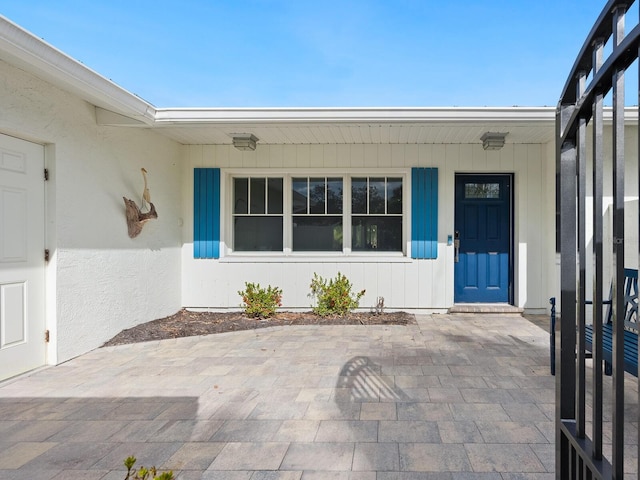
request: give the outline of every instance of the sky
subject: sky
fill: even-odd
[[[0,0],[0,14],[114,82],[157,107],[446,107],[555,106],[579,50],[606,0],[199,0]]]

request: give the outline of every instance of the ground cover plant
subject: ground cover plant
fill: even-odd
[[[365,294],[365,289],[358,292],[352,292],[353,286],[346,276],[338,272],[336,277],[328,280],[315,273],[310,286],[311,292],[311,296],[316,299],[316,304],[313,308],[313,312],[321,316],[332,315],[344,315],[353,311],[358,308],[361,297]]]
[[[255,283],[245,282],[245,289],[238,292],[242,299],[242,304],[245,314],[250,317],[267,318],[271,317],[276,313],[276,309],[281,306],[282,292],[280,288],[269,285],[265,288],[261,287],[259,283]]]

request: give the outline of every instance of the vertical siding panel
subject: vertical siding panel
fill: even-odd
[[[190,163],[194,166],[200,167],[204,166],[203,163],[203,147],[199,145],[187,145],[189,159]]]
[[[399,308],[405,308],[406,302],[406,295],[405,274],[406,264],[400,264],[394,263],[390,264],[391,272],[390,278],[391,282],[391,294],[389,299],[385,298],[385,305],[398,309]]]
[[[350,146],[345,144],[337,145],[335,154],[336,156],[336,162],[335,166],[340,167],[347,167],[351,166],[351,155]]]
[[[296,145],[287,145],[283,147],[283,156],[282,165],[284,168],[291,169],[297,167],[297,161],[296,156],[298,149]]]
[[[485,167],[486,171],[495,172],[499,172],[501,169],[501,156],[505,153],[504,150],[510,150],[511,145],[505,145],[503,149],[495,151],[489,150],[486,151],[486,162]]]
[[[304,166],[314,168],[320,168],[324,166],[324,149],[322,145],[310,145],[310,154],[308,160],[309,163]]]
[[[391,145],[387,144],[383,144],[378,146],[378,162],[377,166],[382,168],[383,167],[392,167],[391,156],[392,154],[391,149]]]
[[[369,302],[367,306],[373,306],[377,297],[380,296],[384,297],[386,301],[393,302],[393,288],[391,275],[392,275],[391,263],[379,263],[377,266],[377,283],[378,287],[376,292],[371,292],[372,294],[369,298]]]
[[[420,299],[420,290],[419,273],[420,267],[424,262],[413,262],[409,264],[403,264],[404,268],[404,277],[405,275],[404,284],[405,288],[404,290],[405,304],[402,308],[418,308]]]
[[[339,166],[338,161],[337,155],[338,150],[337,145],[333,144],[329,145],[323,145],[323,166],[326,167],[333,168]]]
[[[515,289],[514,294],[514,303],[519,306],[524,305],[527,301],[527,292],[526,287],[527,283],[528,269],[527,264],[533,251],[528,252],[529,234],[529,212],[531,208],[536,208],[530,203],[528,191],[531,180],[528,175],[528,157],[527,153],[528,145],[516,145],[514,148],[514,163],[516,168],[514,183],[514,257],[514,285]],[[532,259],[532,263],[538,260]],[[536,200],[535,204],[540,203]]]
[[[263,161],[262,157],[260,157],[259,164],[260,166],[267,165],[272,168],[282,168],[284,165],[284,148],[290,148],[289,146],[277,145],[268,145],[268,157]],[[260,150],[259,146],[256,151]]]
[[[374,168],[378,166],[378,159],[379,153],[377,145],[373,145],[367,144],[369,145],[365,145],[364,168]]]
[[[364,266],[362,263],[354,263],[350,265],[350,273],[349,280],[352,282],[354,291],[357,292],[367,288],[366,281]],[[361,299],[360,306],[364,308],[366,299],[372,294],[367,290],[364,297]]]
[[[230,145],[224,145],[217,148],[217,153],[219,157],[218,161],[226,164],[231,167],[243,167],[243,157],[242,152]]]
[[[364,265],[365,284],[361,287],[366,289],[366,294],[363,298],[363,306],[371,304],[377,295],[380,290],[378,284],[378,265],[371,263],[365,263]]]
[[[488,153],[496,153],[483,150],[482,145],[474,145],[472,152],[472,163],[470,171],[476,171],[481,172],[486,171],[487,167],[487,157]]]
[[[404,158],[403,167],[410,167],[419,165],[419,148],[417,144],[405,145],[405,153]]]
[[[472,172],[474,169],[474,156],[478,155],[478,149],[484,153],[481,146],[479,148],[476,144],[462,150],[463,155],[460,155],[458,163],[458,172],[463,173],[467,172]]]
[[[269,164],[269,148],[259,148],[262,146],[258,146],[258,148],[254,151],[240,151],[231,146],[232,150],[238,151],[241,156],[241,164],[244,168],[248,168],[267,167]]]
[[[409,166],[416,167],[424,167],[432,165],[433,146],[429,144],[429,145],[422,144],[418,146],[418,155],[416,163]]]
[[[405,163],[406,145],[402,144],[402,145],[395,144],[391,145],[390,160],[390,166],[396,168],[404,167]]]
[[[419,301],[418,308],[426,308],[430,307],[434,304],[432,300],[434,293],[433,291],[435,282],[433,280],[433,262],[421,262],[418,272],[418,283],[420,287]]]
[[[311,149],[310,145],[296,145],[296,166],[301,168],[310,166]]]
[[[514,166],[515,148],[515,144],[508,144],[500,150],[500,170],[507,172],[513,172],[515,168]]]
[[[350,156],[351,166],[354,168],[359,168],[364,167],[365,157],[365,149],[363,145],[360,144],[356,145],[350,145]]]

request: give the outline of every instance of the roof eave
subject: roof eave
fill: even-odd
[[[155,116],[155,108],[149,103],[126,90],[12,22],[0,14],[0,58],[53,84],[65,90],[78,95],[85,100],[95,105],[141,121],[149,125],[153,124]]]

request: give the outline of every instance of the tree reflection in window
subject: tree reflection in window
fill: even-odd
[[[470,199],[500,199],[500,183],[465,183],[465,198]]]

